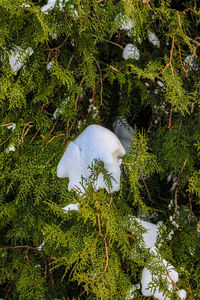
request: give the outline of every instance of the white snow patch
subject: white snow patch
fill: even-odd
[[[164,85],[164,83],[159,80],[158,79],[157,84],[161,87],[165,86]]]
[[[169,174],[167,178],[167,183],[168,183],[172,180],[172,176]]]
[[[192,71],[198,71],[199,69],[199,67],[196,61],[196,57],[195,59],[194,55],[191,54],[189,55],[185,58],[183,65],[184,64],[187,69],[189,66],[189,70]]]
[[[155,34],[156,33],[154,33],[150,31],[148,33],[148,38],[150,42],[151,43],[155,46],[159,48],[160,46],[160,42],[158,38]]]
[[[28,4],[22,4],[21,7],[27,7],[25,8],[32,7]]]
[[[123,55],[122,53],[124,59],[126,60],[130,58],[137,60],[139,60],[140,56],[140,53],[137,47],[134,45],[130,43],[128,44],[127,44],[123,51]]]
[[[178,290],[177,293],[180,299],[183,300],[187,297],[187,295],[186,291],[182,289],[183,290]]]
[[[141,285],[142,283],[142,294],[145,296],[153,296],[157,299],[162,300],[169,300],[172,298],[165,297],[162,291],[159,290],[159,287],[155,287],[151,289],[150,286],[152,284],[153,280],[159,281],[159,277],[157,275],[153,275],[151,271],[149,269],[145,268],[144,267],[142,274]],[[166,267],[168,276],[165,274],[161,276],[163,279],[167,278],[168,288],[169,292],[171,292],[173,291],[174,283],[172,282],[175,282],[175,284],[178,280],[178,274],[175,270],[174,267],[165,260],[163,259],[162,261],[163,267]]]
[[[15,152],[15,148],[14,144],[12,144],[7,148],[6,152],[8,153],[12,151],[13,152]]]
[[[98,159],[102,161],[106,170],[113,176],[114,180],[112,180],[112,189],[109,191],[103,179],[103,175],[101,173],[94,184],[94,188],[97,190],[100,188],[104,188],[109,192],[119,191],[120,187],[120,178],[121,172],[120,168],[121,162],[120,156],[121,157],[125,155],[125,151],[122,145],[116,135],[109,130],[99,125],[90,125],[72,142],[68,146],[59,163],[57,169],[57,176],[61,178],[69,177],[69,181],[68,190],[79,188],[84,194],[84,190],[81,184],[81,177],[88,179],[91,174],[91,170],[87,167],[92,165],[94,159]]]
[[[50,61],[47,65],[47,70],[49,71],[54,63],[54,61]]]
[[[41,8],[42,13],[43,12],[47,12],[48,10],[52,10],[54,7],[56,3],[56,0],[48,0],[48,3],[42,7]],[[62,0],[60,0],[59,3],[60,8],[64,7],[62,5]]]
[[[38,246],[38,250],[41,251],[45,244],[45,242],[44,240],[40,246]]]
[[[30,47],[25,50],[22,50],[22,48],[18,46],[15,51],[12,51],[10,56],[9,57],[9,61],[12,69],[15,74],[23,65],[27,57],[33,54],[33,50]]]
[[[14,123],[12,124],[7,126],[8,129],[12,129],[12,131],[16,128],[16,124]]]
[[[117,137],[118,137],[124,148],[127,154],[129,152],[132,145],[132,143],[134,136],[134,131],[132,127],[130,126],[125,118],[121,119],[122,118],[118,117],[113,124],[114,132]]]
[[[134,299],[135,295],[135,291],[136,291],[140,289],[141,289],[141,285],[140,284],[136,284],[135,286],[134,284],[130,290],[129,288],[128,295],[127,299]]]
[[[124,20],[123,24],[122,24],[120,29],[123,30],[131,30],[133,27],[133,23],[131,19],[128,21],[129,20]]]
[[[70,204],[64,207],[63,206],[64,213],[68,213],[70,211],[78,211],[79,209],[79,203],[75,204]]]
[[[156,242],[159,231],[159,228],[161,224],[159,222],[157,225],[149,222],[144,221],[140,219],[136,218],[137,222],[144,227],[144,228],[148,231],[142,234],[144,240],[145,246],[146,248],[150,248],[155,247]]]

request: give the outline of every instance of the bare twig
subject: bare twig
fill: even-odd
[[[111,65],[107,64],[107,66],[108,66],[112,69],[117,72],[119,72],[119,70],[118,70],[114,67]]]
[[[32,139],[30,143],[31,145],[32,143],[39,131],[39,129],[38,129]]]
[[[15,123],[12,122],[10,123],[4,124],[0,125],[0,126],[4,127],[5,126],[13,125]]]
[[[172,126],[171,122],[172,124],[172,116],[173,108],[173,104],[171,104],[170,114],[169,119],[168,129],[171,131]]]
[[[122,49],[123,51],[124,49],[124,47],[123,47],[119,44],[115,42],[113,42],[109,40],[103,38],[102,40],[106,42],[114,45]],[[92,34],[92,36],[97,37],[95,34]]]
[[[54,155],[45,163],[47,164],[53,159],[56,153],[52,154]]]
[[[8,136],[8,138],[4,141],[2,142],[0,146],[1,146],[8,141],[13,134],[12,132],[10,136]]]
[[[97,214],[98,220],[99,232],[99,236],[105,237],[104,236],[101,231],[101,225],[100,218],[99,214]]]
[[[56,120],[50,132],[50,135],[52,133],[58,121],[59,120]]]
[[[30,129],[30,126],[33,127],[30,125],[28,124],[34,124],[34,122],[30,121],[27,123],[26,123],[23,129],[21,136],[21,141],[23,145],[24,138],[24,134],[25,136],[27,134],[28,130],[27,132],[26,130],[26,134],[25,133],[25,130],[27,126],[29,125],[29,129]]]
[[[100,106],[103,105],[103,85],[102,74],[100,66],[98,61],[95,59],[95,61],[98,67],[100,75],[101,90],[101,97]]]
[[[132,163],[124,162],[122,160],[122,164],[127,165],[133,165],[137,163],[135,162],[130,162]]]
[[[169,274],[164,274],[164,276],[168,277],[172,282],[174,285],[177,290],[178,288],[175,281],[173,280]]]
[[[175,219],[178,207],[177,201],[178,195],[178,191],[176,188],[175,192],[174,201],[174,213],[172,217],[172,221],[173,220]]]
[[[128,237],[129,237],[133,239],[135,239],[135,237],[129,234],[128,233]]]
[[[141,174],[141,178],[143,182],[145,187],[148,194],[149,199],[152,203],[153,202],[148,188],[144,179],[142,175]]]
[[[172,64],[172,60],[174,45],[174,35],[172,39],[172,44],[170,52],[170,58],[169,62],[165,67],[162,72],[166,72],[165,71],[168,67],[169,65],[171,67],[172,75],[174,75],[174,73]]]
[[[53,137],[48,141],[47,146],[51,141],[52,143],[52,140],[60,136],[64,136],[66,134],[58,134],[58,135]],[[43,148],[43,150],[44,150],[44,149]]]

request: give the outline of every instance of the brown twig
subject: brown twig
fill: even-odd
[[[59,120],[56,120],[50,132],[50,135],[52,133],[58,121]]]
[[[189,232],[189,233],[193,238],[193,239],[197,240],[197,239],[192,232]]]
[[[172,44],[170,52],[170,58],[169,62],[165,67],[162,72],[164,73],[165,71],[168,67],[169,65],[171,68],[172,74],[174,77],[174,73],[172,64],[172,60],[174,45],[174,35],[172,39]]]
[[[98,278],[96,281],[99,281],[102,277],[106,271],[108,266],[109,257],[108,256],[108,249],[107,245],[106,238],[104,238],[105,246],[106,259],[106,263],[104,269],[102,273]]]
[[[62,43],[58,46],[53,48],[50,48],[48,44],[47,48],[50,52],[51,51],[56,51],[64,46],[69,36],[66,36],[66,37]]]
[[[164,276],[168,277],[172,282],[174,285],[177,290],[178,288],[175,281],[173,280],[169,274],[164,274]]]
[[[58,134],[58,135],[53,137],[48,141],[47,146],[51,141],[52,143],[52,140],[60,136],[64,136],[66,134]],[[44,150],[44,149],[43,148],[43,150]]]
[[[119,72],[119,70],[118,70],[114,67],[111,65],[107,64],[107,66],[108,66],[112,69],[117,72]]]
[[[100,106],[103,105],[103,85],[102,74],[101,69],[99,63],[96,59],[94,59],[98,67],[100,75],[101,90],[101,97]]]
[[[176,188],[175,192],[174,201],[174,213],[172,217],[172,221],[173,220],[175,219],[178,207],[177,201],[178,195],[178,191]]]
[[[182,26],[180,16],[180,12],[178,11],[176,11],[178,19],[179,25],[179,26],[182,32]]]
[[[195,10],[191,8],[188,8],[183,11],[180,12],[186,14],[186,12],[191,11],[197,14],[200,14],[200,13],[196,12]]]
[[[180,45],[178,45],[179,51],[180,60],[182,68],[186,74],[187,79],[190,80],[188,77],[188,72],[185,68],[182,61],[181,52]]]
[[[12,132],[10,136],[8,136],[8,138],[4,141],[2,142],[0,146],[1,146],[8,141],[13,134]]]
[[[47,164],[52,160],[56,153],[52,154],[54,155],[45,163]]]
[[[13,286],[13,284],[11,284],[7,291],[6,296],[5,294],[4,300],[6,300],[8,297],[8,295],[10,291]]]
[[[123,51],[124,49],[124,47],[123,47],[119,44],[115,42],[113,42],[109,40],[103,38],[102,40],[106,42],[114,45],[122,49]],[[93,33],[92,36],[96,37],[95,33],[94,35]]]
[[[142,175],[141,174],[141,178],[145,187],[148,194],[149,199],[152,203],[153,202],[148,188],[144,179]]]
[[[26,245],[27,246],[23,246],[19,245],[21,246],[10,246],[2,248],[0,248],[0,250],[9,249],[17,249],[22,248],[29,249],[33,250],[38,251],[38,249],[34,247]]]
[[[173,108],[173,104],[171,104],[170,114],[169,119],[168,129],[171,131],[172,127],[172,123],[171,125],[172,121],[172,114]]]
[[[4,127],[2,126],[7,126],[15,124],[12,122],[10,123],[0,125],[0,126]]]
[[[189,198],[190,212],[193,217],[194,217],[196,224],[198,224],[199,223],[197,218],[194,213],[192,208],[192,204],[190,196],[190,192],[188,196]]]
[[[30,144],[32,144],[32,143],[39,131],[39,129],[38,129],[35,134],[31,140]]]
[[[124,47],[119,44],[106,39],[102,39],[106,42],[112,44],[122,49],[123,51],[124,49]]]
[[[128,237],[129,237],[133,239],[135,239],[135,237],[129,234],[128,233]]]
[[[48,103],[44,103],[42,106],[41,111],[42,112],[44,108]]]
[[[122,164],[127,165],[133,165],[137,163],[135,162],[130,162],[132,163],[124,162],[122,160]]]
[[[26,130],[26,134],[25,133],[25,130],[28,125],[29,125],[29,129],[30,129],[30,125],[28,124],[32,124],[30,123],[35,124],[31,121],[27,122],[29,123],[26,123],[23,129],[21,136],[21,141],[23,145],[24,138],[24,134],[25,135],[27,134],[28,130],[27,132]]]
[[[104,236],[101,231],[101,225],[100,218],[99,214],[97,214],[98,220],[99,232],[99,236],[105,237]]]
[[[70,141],[72,140],[68,141],[65,147],[63,152],[65,152],[68,146],[72,141]]]

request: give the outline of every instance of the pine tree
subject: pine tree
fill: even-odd
[[[199,90],[200,63],[199,56],[200,47],[199,26],[200,10],[198,1],[114,0],[58,0],[54,1],[0,0],[0,147],[0,267],[0,297],[6,299],[126,299],[146,299],[139,285],[145,267],[155,275],[151,285],[153,294],[157,286],[168,299],[177,299],[177,290],[185,289],[188,299],[200,299],[200,230],[199,226],[200,206],[200,104]],[[96,191],[92,183],[101,172],[107,185],[111,187],[111,175],[105,169],[101,161],[96,161],[91,167],[91,176],[88,180],[83,178],[84,195],[68,189],[68,178],[61,179],[56,176],[57,165],[66,148],[88,125],[99,124],[111,130],[117,117],[128,120],[135,133],[130,151],[123,158],[121,169],[121,186],[119,192],[109,193],[104,189]],[[145,229],[137,219],[157,223],[162,221],[157,244],[159,256],[147,249],[144,239]],[[179,274],[178,283],[172,281],[172,290],[167,289],[168,271],[162,264],[163,259],[173,265]],[[79,210],[65,213],[63,206],[79,203]]]

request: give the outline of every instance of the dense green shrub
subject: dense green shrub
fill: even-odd
[[[178,289],[186,289],[188,299],[200,299],[200,235],[199,228],[200,186],[200,62],[199,58],[200,44],[199,30],[200,14],[198,1],[114,0],[57,0],[55,5],[45,11],[46,0],[0,0],[0,147],[0,297],[6,299],[124,299],[128,297],[130,288],[141,281],[142,269],[147,266],[156,272],[162,272],[157,261],[149,266],[149,259],[154,259],[147,249],[141,246],[141,234],[145,229],[132,223],[132,216],[144,216],[153,223],[163,222],[160,240],[160,251],[163,257],[175,267],[179,274]],[[131,150],[123,159],[120,191],[110,195],[103,189],[95,193],[89,181],[84,182],[86,191],[84,197],[67,190],[68,179],[56,178],[57,165],[69,141],[74,140],[89,124],[100,124],[110,129],[117,116],[125,117],[135,129],[135,136]],[[139,49],[140,58],[123,59],[122,52],[129,42]],[[80,202],[80,210],[64,214],[62,206]],[[18,65],[12,66],[11,58],[18,54]],[[132,19],[133,28],[125,29],[124,23],[128,24]],[[100,163],[93,172],[103,171]],[[145,299],[138,289],[136,298]],[[165,283],[159,282],[167,296]],[[170,298],[178,298],[171,293]]]

